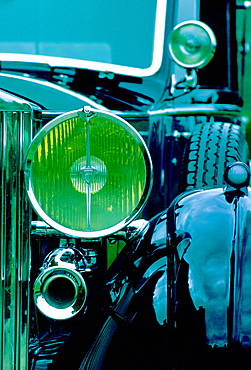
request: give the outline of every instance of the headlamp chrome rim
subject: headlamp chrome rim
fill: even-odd
[[[199,21],[191,20],[187,21],[185,21],[180,23],[174,27],[170,33],[169,37],[168,46],[171,57],[177,64],[184,68],[189,69],[194,69],[201,68],[208,64],[214,55],[217,43],[216,38],[212,29],[203,22]],[[176,54],[173,47],[174,43],[173,39],[174,39],[175,35],[183,28],[188,26],[197,26],[207,34],[211,44],[208,52],[205,56],[205,57],[195,63],[189,62],[186,63],[176,56]]]
[[[148,149],[144,141],[135,128],[123,119],[109,112],[105,112],[87,107],[82,110],[76,110],[63,114],[46,124],[35,136],[29,148],[25,164],[25,180],[28,197],[36,213],[48,224],[53,228],[67,235],[80,238],[100,238],[117,232],[129,224],[140,213],[146,202],[150,194],[152,183],[153,174],[152,171],[152,163]],[[87,116],[104,117],[118,124],[123,128],[129,131],[139,148],[144,159],[146,172],[145,185],[141,198],[134,210],[122,220],[115,225],[112,226],[105,229],[92,231],[84,230],[79,231],[65,226],[52,219],[42,208],[37,200],[33,189],[31,175],[31,170],[33,159],[38,147],[44,138],[58,125],[67,120],[81,116],[83,114]]]

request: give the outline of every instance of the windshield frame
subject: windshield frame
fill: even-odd
[[[139,68],[107,63],[60,57],[54,57],[50,56],[29,54],[9,53],[0,53],[0,62],[15,62],[39,64],[45,64],[51,67],[58,67],[73,68],[93,70],[104,72],[137,77],[146,77],[151,76],[158,72],[162,64],[164,47],[165,30],[166,18],[167,0],[157,0],[155,22],[153,54],[152,63],[148,68]]]

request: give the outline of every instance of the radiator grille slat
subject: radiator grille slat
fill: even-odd
[[[0,188],[0,233],[0,266],[1,272],[0,301],[0,368],[7,370],[28,370],[28,365],[29,317],[30,281],[29,273],[30,269],[30,242],[29,244],[30,212],[29,207],[24,188],[22,170],[24,156],[31,139],[32,113],[32,109],[27,109],[27,104],[20,104],[20,110],[12,111],[1,110],[0,105],[0,155],[0,177],[1,181]]]

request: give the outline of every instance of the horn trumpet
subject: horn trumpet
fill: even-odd
[[[41,270],[42,271],[34,283],[34,300],[37,307],[45,316],[57,320],[63,320],[71,318],[77,314],[82,308],[86,300],[87,293],[87,289],[85,281],[78,269],[80,264],[83,266],[84,262],[84,257],[79,251],[73,248],[58,248],[49,255],[46,259]],[[79,257],[81,257],[81,264]]]

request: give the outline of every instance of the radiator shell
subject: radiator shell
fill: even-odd
[[[23,162],[33,134],[33,129],[40,122],[41,114],[39,108],[21,99],[0,91],[0,172],[0,271],[1,275],[0,296],[0,369],[10,370],[19,369],[28,369],[29,318],[30,310],[30,235],[31,213],[24,186],[23,175]]]

